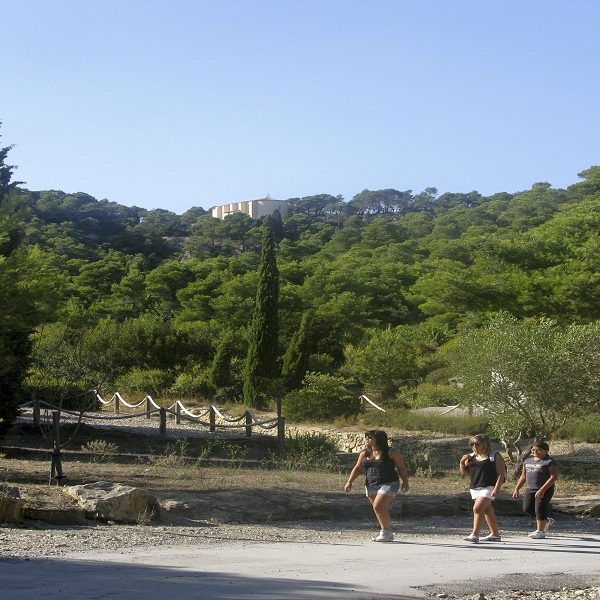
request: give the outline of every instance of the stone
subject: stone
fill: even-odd
[[[98,482],[62,488],[66,494],[77,501],[78,505],[83,508],[89,518],[105,521],[113,521],[123,523],[138,523],[157,518],[161,515],[157,500],[145,490],[129,486],[125,484],[100,481]]]
[[[560,512],[571,514],[595,517],[600,517],[600,496],[596,495],[594,496],[582,496],[567,498],[553,498],[551,502],[551,509]]]
[[[66,509],[64,508],[59,509],[43,508],[24,507],[22,514],[23,518],[33,520],[41,521],[55,525],[85,525],[87,521],[86,513],[83,509],[71,508]]]
[[[21,514],[24,503],[20,495],[18,487],[10,487],[3,484],[0,488],[0,523],[11,523],[16,524],[20,522],[21,518]]]

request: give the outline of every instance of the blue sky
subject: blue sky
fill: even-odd
[[[183,212],[193,206],[209,206],[270,195],[278,199],[324,193],[350,198],[364,189],[394,188],[416,192],[435,186],[441,192],[516,192],[543,180],[562,188],[578,181],[577,173],[600,162],[599,1],[595,0],[63,0],[0,0],[3,62],[0,99],[1,145],[16,144],[7,161],[19,167],[15,174],[31,190],[81,191],[124,204]]]

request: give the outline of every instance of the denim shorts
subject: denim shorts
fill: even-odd
[[[374,496],[378,494],[383,494],[388,495],[393,497],[397,495],[400,489],[400,482],[398,481],[391,482],[379,485],[365,486],[366,496]]]

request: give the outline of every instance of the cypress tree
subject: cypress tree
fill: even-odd
[[[264,402],[261,392],[265,382],[278,376],[277,350],[278,334],[278,318],[279,276],[277,267],[273,231],[269,224],[265,222],[263,233],[261,254],[259,264],[258,283],[253,317],[249,333],[249,344],[244,376],[244,401],[251,406],[261,407]]]
[[[300,387],[308,368],[309,358],[312,351],[312,326],[313,320],[311,311],[306,311],[303,316],[299,329],[294,333],[283,359],[282,374],[286,382],[288,389],[295,389]]]
[[[231,363],[233,355],[233,337],[229,332],[221,339],[211,366],[209,377],[210,384],[216,388],[223,388],[231,385]]]

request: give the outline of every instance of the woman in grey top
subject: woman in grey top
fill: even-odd
[[[549,446],[544,440],[533,444],[531,451],[532,456],[524,460],[521,476],[517,482],[512,496],[516,499],[522,486],[526,484],[526,489],[523,500],[523,511],[536,520],[537,529],[527,535],[534,539],[543,539],[553,521],[548,515],[549,504],[555,489],[554,485],[559,473],[559,469],[556,463],[549,455]]]

